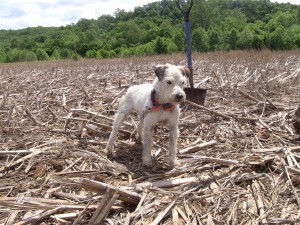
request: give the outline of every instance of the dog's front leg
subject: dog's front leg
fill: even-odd
[[[154,166],[153,165],[151,153],[151,151],[153,140],[153,128],[150,126],[144,126],[143,129],[143,136],[142,134],[143,140],[143,153],[142,157],[143,165],[144,165],[148,167]]]
[[[142,136],[143,130],[143,126],[144,120],[143,116],[141,116],[138,124],[137,131],[138,131],[139,141],[142,141],[143,139],[143,134]]]
[[[174,168],[176,159],[176,147],[178,136],[179,131],[178,130],[178,126],[176,125],[171,124],[169,130],[169,164],[170,168]]]

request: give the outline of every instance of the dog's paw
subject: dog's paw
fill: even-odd
[[[103,153],[107,156],[110,157],[108,156],[112,156],[113,152],[112,154],[112,149],[105,147],[107,148],[103,149]]]
[[[170,162],[169,163],[169,168],[172,169],[176,167],[180,167],[181,166],[180,162],[176,161],[172,161]]]
[[[153,167],[153,163],[151,159],[152,158],[148,159],[143,159],[143,164],[144,166],[149,168],[152,167]]]

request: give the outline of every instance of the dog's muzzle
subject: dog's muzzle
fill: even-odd
[[[180,93],[180,92],[176,94],[175,95],[173,99],[174,103],[180,103],[184,102],[186,97],[184,93]]]
[[[181,101],[183,98],[184,97],[183,94],[179,93],[177,94],[176,94],[175,98],[176,96],[176,100]]]

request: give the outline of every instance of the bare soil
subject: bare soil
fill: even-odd
[[[121,130],[115,149],[116,157],[108,160],[103,153],[120,97],[124,94],[129,86],[153,81],[153,67],[158,64],[169,63],[180,65],[186,64],[186,56],[182,54],[150,57],[136,57],[123,59],[66,61],[6,64],[0,66],[0,224],[300,224],[300,137],[293,128],[291,121],[300,100],[300,50],[283,52],[257,51],[242,51],[193,55],[195,85],[208,90],[204,106],[183,105],[180,120],[180,137],[177,145],[179,166],[171,171],[167,163],[168,129],[167,124],[158,124],[154,133],[153,160],[154,168],[144,168],[141,163],[142,146],[137,140],[136,126],[138,119],[135,112],[128,118]]]

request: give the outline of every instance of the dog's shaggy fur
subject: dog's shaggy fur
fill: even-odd
[[[148,166],[152,166],[151,150],[153,139],[152,131],[155,124],[160,121],[165,121],[169,123],[169,164],[172,169],[174,167],[176,158],[176,147],[178,135],[178,127],[180,110],[179,105],[181,103],[185,100],[186,96],[184,90],[183,90],[187,82],[187,77],[190,73],[187,67],[166,64],[156,66],[154,70],[156,77],[153,84],[148,84],[136,85],[129,88],[127,92],[122,98],[119,105],[118,111],[115,118],[112,129],[106,149],[107,154],[112,154],[112,150],[117,137],[117,133],[126,117],[133,109],[139,114],[140,118],[138,129],[139,136],[143,143],[143,155],[142,157],[143,165]]]

